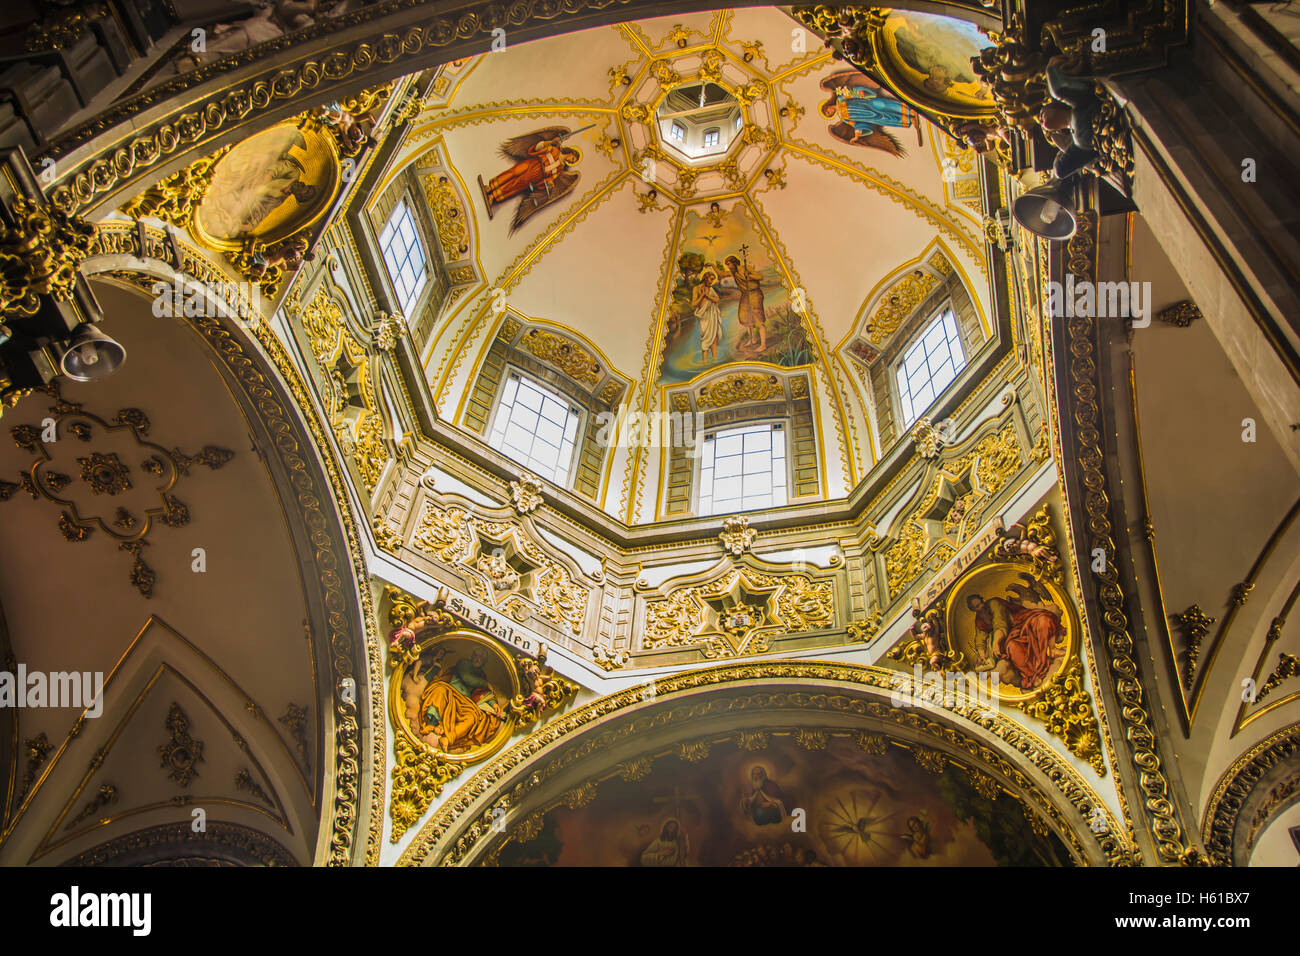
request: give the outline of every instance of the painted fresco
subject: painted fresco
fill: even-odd
[[[515,204],[510,227],[511,235],[533,216],[571,193],[580,179],[578,169],[583,155],[572,139],[591,126],[573,131],[568,127],[557,126],[540,129],[502,142],[499,152],[501,158],[512,165],[485,182],[480,174],[478,182],[489,219],[494,217],[499,207]]]
[[[671,754],[658,758],[647,775],[632,781],[615,776],[601,782],[591,803],[575,809],[562,805],[546,813],[536,834],[524,843],[511,836],[497,858],[502,865],[703,866],[918,866],[1069,865],[1068,853],[1054,835],[1039,835],[1026,818],[1021,804],[1005,792],[992,799],[977,792],[964,771],[950,764],[939,775],[921,766],[907,750],[890,744],[883,754],[867,753],[848,737],[830,737],[824,749],[803,749],[788,737],[774,736],[762,750],[741,749],[731,742],[714,743],[705,758],[691,763]]]
[[[744,208],[738,205],[728,212],[702,216],[688,210],[666,314],[660,385],[681,383],[729,362],[760,361],[786,366],[806,365],[813,360],[812,346],[774,259]]]
[[[337,194],[341,179],[337,154],[329,136],[305,125],[285,122],[239,143],[217,161],[196,218],[197,231],[214,246],[227,249],[253,238],[268,245],[302,230],[322,216]]]
[[[957,582],[949,596],[947,608],[947,631],[952,648],[966,666],[978,673],[997,672],[999,679],[999,697],[1013,701],[1035,697],[1067,664],[1077,637],[1070,603],[1057,585],[1048,578],[1034,575],[1017,565],[995,563],[976,569]]]
[[[828,132],[846,144],[880,150],[895,156],[904,157],[908,152],[896,130],[915,129],[916,145],[922,145],[921,116],[914,108],[904,103],[878,83],[855,69],[837,71],[821,80],[820,87],[829,93],[829,98],[819,106],[821,115],[829,121]]]
[[[893,10],[886,18],[878,37],[878,55],[887,77],[897,81],[905,96],[915,95],[922,101],[941,109],[948,107],[964,114],[973,110],[991,110],[995,105],[987,85],[975,74],[970,61],[992,43],[976,26],[964,20],[913,11]]]

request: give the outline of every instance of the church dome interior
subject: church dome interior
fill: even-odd
[[[1296,867],[1300,851],[1300,290],[1295,176],[1300,174],[1300,18],[1286,5],[1229,0],[1072,4],[1059,0],[917,0],[892,7],[704,6],[690,0],[490,4],[376,0],[29,0],[0,15],[0,864],[11,866],[881,866]]]

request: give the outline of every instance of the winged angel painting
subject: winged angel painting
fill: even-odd
[[[829,130],[832,135],[848,144],[878,149],[899,157],[907,154],[901,142],[889,129],[916,128],[919,145],[921,140],[920,115],[886,89],[856,70],[841,70],[823,79],[819,85],[831,95],[821,107],[822,116],[832,121]]]
[[[574,189],[579,179],[576,168],[583,157],[576,146],[564,145],[565,141],[584,130],[571,131],[567,126],[545,128],[507,140],[499,147],[502,158],[515,164],[485,184],[480,174],[478,180],[490,219],[501,204],[519,198],[510,229],[511,235],[535,214],[567,195]]]

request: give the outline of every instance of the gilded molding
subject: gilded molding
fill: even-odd
[[[1079,447],[1073,457],[1082,475],[1078,493],[1085,516],[1083,549],[1090,553],[1100,549],[1107,557],[1102,569],[1089,576],[1095,587],[1104,639],[1100,646],[1108,651],[1120,716],[1144,800],[1143,807],[1159,858],[1166,863],[1192,862],[1198,856],[1195,848],[1187,845],[1156,746],[1157,736],[1152,728],[1125,610],[1115,543],[1111,535],[1110,501],[1101,440],[1101,410],[1098,402],[1097,325],[1089,315],[1067,318],[1065,331],[1068,377],[1064,382],[1073,400],[1074,439]],[[1098,214],[1087,208],[1079,212],[1079,229],[1065,247],[1066,268],[1083,281],[1095,281]]]
[[[270,432],[280,437],[272,446],[291,478],[306,526],[326,529],[340,521],[343,541],[318,533],[310,557],[316,569],[323,607],[346,607],[351,603],[344,595],[352,582],[367,580],[362,546],[351,513],[349,494],[327,438],[321,430],[308,391],[282,344],[263,322],[252,333],[286,389],[289,405],[284,404],[272,379],[260,369],[247,340],[214,317],[186,317],[233,376]],[[381,733],[361,732],[356,716],[357,702],[343,690],[354,677],[354,659],[366,668],[369,687],[378,688],[382,680],[377,624],[369,588],[360,587],[360,633],[345,615],[334,615],[322,647],[328,652],[333,700],[333,761],[328,778],[330,804],[321,821],[327,834],[318,862],[335,866],[352,864],[358,856],[369,866],[378,862],[385,775],[372,772],[368,800],[362,802],[360,748],[365,741],[372,748],[365,761],[372,767],[384,766],[384,744]],[[106,221],[99,224],[99,251],[160,260],[162,265],[209,285],[226,282],[226,275],[201,253],[182,243],[170,243],[161,231],[146,226],[142,235],[129,223]],[[113,267],[120,271],[98,270],[150,295],[158,274]],[[310,454],[298,444],[299,414],[320,461],[324,484],[313,473]],[[372,728],[383,726],[382,695],[373,690],[368,696],[371,712],[367,725]],[[367,812],[364,847],[358,852],[354,847],[362,808]],[[96,272],[92,258],[84,270],[92,275]]]
[[[1088,846],[1113,866],[1132,862],[1136,852],[1099,797],[1074,767],[1013,721],[999,715],[978,717],[976,703],[963,698],[952,708],[929,711],[891,706],[887,699],[898,672],[878,668],[817,662],[776,661],[693,670],[655,681],[655,695],[648,700],[641,687],[623,690],[561,715],[485,766],[440,806],[399,860],[399,865],[460,865],[475,862],[484,851],[480,841],[496,832],[487,804],[499,802],[503,792],[512,807],[550,778],[598,752],[655,727],[746,712],[769,713],[776,707],[866,720],[883,728],[849,732],[868,753],[886,741],[878,730],[892,728],[923,736],[929,748],[941,747],[996,772],[1022,791],[1021,798],[1050,821],[1077,859],[1086,858]],[[750,682],[800,683],[800,690],[744,686]],[[1087,824],[1099,809],[1107,824],[1101,832],[1091,833]],[[641,778],[648,772],[644,760],[621,763],[625,775],[634,764]],[[1001,747],[992,747],[973,733],[975,727],[1001,741]],[[732,683],[740,685],[734,692],[702,694],[705,690],[722,690]]]
[[[1255,790],[1263,778],[1277,767],[1293,765],[1300,753],[1300,723],[1293,723],[1257,743],[1234,761],[1221,777],[1207,805],[1202,826],[1202,836],[1211,861],[1219,865],[1244,865],[1249,861],[1240,857],[1247,848],[1237,840],[1242,813],[1250,807]],[[1256,832],[1263,825],[1262,821],[1253,825]]]
[[[701,408],[722,408],[741,403],[763,401],[785,396],[784,386],[781,379],[776,376],[742,372],[732,374],[701,387],[697,397],[697,405]]]

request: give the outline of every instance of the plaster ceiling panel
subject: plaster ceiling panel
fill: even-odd
[[[513,42],[507,31],[505,49],[480,55],[470,65],[469,72],[460,83],[449,106],[454,111],[471,105],[547,101],[565,102],[592,101],[608,107],[610,96],[610,78],[607,72],[611,66],[624,63],[637,54],[616,27],[601,27],[528,42]]]
[[[833,348],[850,332],[866,298],[882,279],[919,254],[936,238],[934,227],[860,181],[830,173],[803,157],[790,157],[786,165],[787,189],[761,191],[757,200],[774,226],[828,338],[827,346]],[[836,216],[834,210],[857,209],[854,216]]]
[[[139,408],[150,420],[145,441],[194,456],[210,445],[235,453],[216,470],[192,463],[170,491],[188,509],[189,521],[171,528],[155,519],[140,555],[157,576],[148,599],[132,583],[133,558],[100,526],[78,541],[66,540],[59,527],[62,505],[18,491],[0,504],[0,597],[16,659],[38,670],[110,671],[152,614],[159,616],[207,654],[269,712],[282,713],[289,700],[305,705],[314,701],[313,672],[303,628],[305,614],[297,557],[289,542],[281,509],[263,464],[250,446],[249,430],[196,335],[173,319],[152,317],[148,299],[98,282],[94,289],[105,311],[104,329],[127,347],[128,359],[120,372],[100,382],[64,385],[62,397],[109,422],[123,408]],[[59,473],[70,478],[60,496],[75,503],[80,515],[103,515],[111,526],[124,506],[138,522],[157,496],[143,462],[157,451],[138,445],[129,430],[93,427],[86,443],[63,430],[51,448]],[[38,457],[15,446],[9,430],[22,424],[40,424],[53,400],[37,392],[5,414],[5,443],[0,446],[0,476],[9,482]],[[97,453],[115,454],[131,487],[94,492],[78,461]],[[72,711],[24,710],[24,733],[46,729],[51,740],[62,739],[74,715]],[[194,548],[204,548],[206,571],[192,571]]]
[[[597,345],[621,373],[632,376],[640,375],[649,334],[657,319],[656,310],[664,261],[675,219],[667,210],[638,212],[634,193],[638,181],[628,179],[607,200],[591,211],[577,229],[594,241],[564,241],[553,246],[510,294],[509,304],[526,315],[562,324],[585,336]]]

